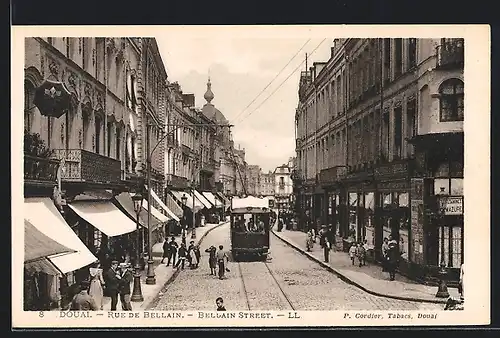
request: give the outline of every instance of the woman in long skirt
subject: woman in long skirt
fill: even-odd
[[[90,279],[89,295],[93,298],[97,305],[97,309],[103,310],[103,287],[105,284],[103,276],[103,271],[100,267],[100,263],[96,263],[93,267],[89,268],[89,270],[91,281]]]

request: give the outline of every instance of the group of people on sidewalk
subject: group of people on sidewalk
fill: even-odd
[[[164,260],[168,258],[166,266],[170,266],[171,262],[173,268],[179,268],[184,269],[186,260],[187,260],[190,268],[193,269],[199,268],[198,267],[201,256],[199,245],[195,245],[194,241],[190,241],[190,245],[186,248],[185,236],[183,236],[180,246],[177,244],[175,237],[171,237],[171,241],[165,240],[163,247],[163,256],[161,262],[163,265]]]
[[[330,251],[335,247],[335,234],[332,226],[321,225],[321,221],[318,221],[316,227],[309,226],[306,236],[306,250],[310,253],[319,236],[320,240],[320,245],[323,250],[325,263],[329,262]],[[389,278],[391,281],[395,280],[395,274],[401,258],[398,242],[391,236],[384,238],[382,246],[382,270],[389,273]],[[369,253],[370,248],[366,239],[362,241],[356,242],[357,241],[352,242],[349,248],[348,254],[353,266],[356,265],[356,259],[359,266],[360,267],[367,265],[367,256]],[[318,233],[316,229],[320,229]]]
[[[355,265],[355,259],[357,258],[359,265],[359,267],[366,265],[366,259],[367,253],[369,249],[368,245],[367,240],[364,240],[364,242],[358,242],[360,243],[353,242],[350,247],[349,250],[349,256],[353,265]]]
[[[86,279],[80,282],[74,296],[69,304],[69,308],[64,310],[77,311],[98,311],[103,310],[103,299],[105,294],[111,298],[111,311],[117,311],[118,298],[120,299],[121,305],[123,311],[132,311],[130,299],[131,290],[130,285],[133,280],[133,276],[130,262],[119,263],[115,259],[108,270],[104,272],[99,263],[95,263],[89,270],[90,280]]]
[[[180,246],[177,243],[175,237],[172,237],[170,241],[165,240],[163,247],[163,255],[161,263],[163,264],[166,258],[167,262],[166,266],[170,266],[171,261],[173,268],[177,268],[184,269],[186,259],[188,262],[190,269],[198,269],[201,258],[201,254],[199,244],[195,245],[194,241],[191,241],[189,247],[186,248],[185,239],[184,236]],[[224,278],[225,272],[230,272],[226,265],[228,261],[228,256],[224,250],[222,245],[219,245],[219,250],[214,246],[213,245],[204,251],[209,253],[209,261],[210,275],[218,276],[220,280]],[[218,275],[217,273],[217,266],[218,268]]]

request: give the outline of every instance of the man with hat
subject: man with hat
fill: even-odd
[[[327,264],[329,261],[329,253],[331,245],[328,234],[327,228],[326,224],[321,226],[320,237],[320,244],[323,248],[324,252],[324,260]]]
[[[130,285],[133,280],[132,272],[131,271],[131,267],[129,263],[120,263],[120,273],[118,277],[119,279],[118,289],[123,312],[124,311],[132,311],[130,296],[131,294]]]
[[[95,311],[99,310],[96,303],[92,297],[88,294],[88,290],[91,283],[87,280],[85,280],[80,283],[79,289],[79,293],[76,294],[72,300],[70,308],[71,311]]]
[[[121,279],[120,272],[118,268],[119,262],[116,260],[112,260],[110,269],[106,272],[105,276],[106,290],[107,293],[111,299],[111,311],[116,311],[117,304],[118,300],[118,292],[120,280]]]

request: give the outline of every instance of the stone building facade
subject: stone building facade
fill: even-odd
[[[366,240],[374,249],[376,259],[380,259],[382,238],[391,236],[399,242],[403,262],[400,268],[414,278],[432,280],[439,265],[445,265],[455,278],[463,258],[463,123],[463,39],[390,39],[335,39],[329,62],[315,65],[302,75],[299,87],[299,105],[296,113],[298,170],[294,176],[297,189],[306,211],[305,221],[318,220],[333,225],[346,244],[354,240]],[[340,78],[340,90],[332,83],[336,83]]]

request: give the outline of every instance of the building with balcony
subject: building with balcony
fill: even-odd
[[[56,283],[63,294],[67,285],[86,277],[86,266],[96,260],[97,252],[113,246],[113,237],[135,231],[135,223],[114,207],[112,201],[114,196],[129,189],[127,178],[138,175],[139,134],[138,129],[141,112],[135,109],[138,105],[140,75],[138,71],[141,57],[137,50],[138,39],[118,38],[94,38],[54,37],[36,38],[25,39],[25,100],[24,121],[25,135],[36,135],[49,150],[42,160],[27,154],[25,162],[25,183],[29,186],[48,187],[56,174],[58,179],[53,199],[55,207],[48,201],[30,201],[34,188],[27,188],[25,202],[29,207],[28,216],[41,217],[35,213],[49,211],[57,224],[65,224],[83,243],[77,250],[83,253],[58,266],[65,276]],[[84,215],[76,213],[73,208],[74,203],[86,199],[84,204],[91,205],[90,211]],[[98,215],[114,215],[119,218],[96,221],[93,216]],[[120,224],[124,230],[118,234],[108,230],[114,224]],[[59,171],[55,172],[55,163],[59,163]]]
[[[381,258],[380,248],[384,237],[392,236],[398,241],[403,259],[400,269],[414,278],[432,281],[440,264],[447,267],[453,278],[457,278],[458,269],[463,261],[463,217],[462,213],[463,191],[463,39],[408,39],[353,39],[335,40],[331,58],[326,64],[316,64],[302,75],[299,87],[299,103],[296,115],[298,172],[295,179],[309,222],[318,219],[327,224],[332,224],[345,242],[366,239],[375,250],[376,260]],[[340,75],[340,90],[335,90],[337,82],[336,74]]]

